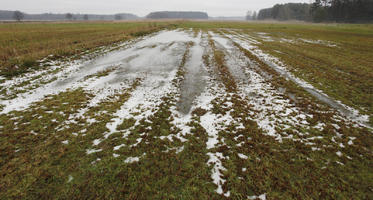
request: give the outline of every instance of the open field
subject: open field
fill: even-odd
[[[115,24],[0,24],[0,41],[6,45],[0,48],[14,49],[20,59],[31,57],[35,64],[20,71],[12,66],[12,54],[3,54],[0,83],[0,199],[258,199],[373,199],[373,139],[372,135],[373,97],[373,26],[341,25],[265,24],[205,22],[156,22]],[[49,30],[50,35],[40,36],[44,32],[35,33],[34,40],[24,36],[32,30]],[[73,30],[81,31],[79,44],[63,42],[77,40]],[[61,44],[61,49],[70,49],[68,54],[58,54],[55,47]],[[64,30],[65,25],[72,35],[61,34],[57,37],[54,33]],[[29,48],[41,49],[34,56],[31,51],[20,51]],[[74,55],[74,49],[89,45],[89,51],[78,50]],[[48,41],[54,41],[53,47],[40,45]],[[9,30],[19,30],[13,36]],[[6,72],[10,68],[14,73]]]
[[[59,58],[69,56],[76,56],[80,54],[95,50],[95,48],[114,44],[159,30],[164,27],[170,26],[171,22],[140,22],[114,23],[26,23],[18,24],[10,23],[0,24],[0,69],[8,68],[8,71],[1,73],[6,76],[11,76],[26,72],[30,68],[39,66],[39,60],[51,55],[55,58]],[[17,64],[17,68],[13,67]]]

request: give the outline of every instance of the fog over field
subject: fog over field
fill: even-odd
[[[51,12],[56,13],[65,13],[69,12],[74,13],[103,14],[109,14],[126,12],[135,14],[139,16],[144,16],[153,11],[163,11],[167,10],[174,11],[201,11],[208,12],[210,16],[244,16],[247,10],[258,10],[269,7],[279,3],[287,3],[291,2],[298,3],[309,3],[309,0],[232,0],[228,1],[224,0],[206,0],[202,1],[198,0],[161,0],[157,1],[149,0],[108,0],[104,1],[94,0],[80,0],[76,1],[72,0],[33,0],[35,1],[23,0],[14,1],[10,0],[2,0],[1,10],[20,10],[24,12],[36,14],[37,13]]]

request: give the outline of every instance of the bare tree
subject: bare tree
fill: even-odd
[[[89,16],[86,14],[83,16],[84,20],[89,20]]]
[[[73,16],[71,13],[67,13],[65,17],[67,18],[65,19],[72,20]]]
[[[253,15],[252,11],[248,11],[246,15],[246,20],[251,20],[252,18],[252,13]]]
[[[18,21],[22,21],[20,20],[24,19],[24,14],[23,13],[19,11],[15,11],[13,15],[13,18]]]
[[[252,20],[256,20],[257,18],[257,12],[255,10],[252,17]]]

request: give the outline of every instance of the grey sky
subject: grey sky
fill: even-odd
[[[162,11],[166,10],[179,11],[205,11],[211,16],[244,16],[247,10],[257,10],[269,7],[277,3],[300,2],[305,2],[309,3],[313,0],[1,0],[1,10],[20,10],[29,13],[43,13],[47,12],[60,13],[70,12],[75,13],[110,14],[126,12],[136,14],[143,17],[152,11]]]

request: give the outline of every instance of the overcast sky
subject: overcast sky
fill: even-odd
[[[20,10],[27,13],[43,13],[47,12],[60,13],[70,12],[75,13],[102,14],[127,13],[132,13],[140,16],[144,16],[153,11],[163,11],[167,10],[174,11],[202,11],[206,12],[211,16],[244,16],[247,10],[258,10],[262,8],[270,7],[277,3],[300,2],[310,3],[313,0],[1,0],[0,10]]]

